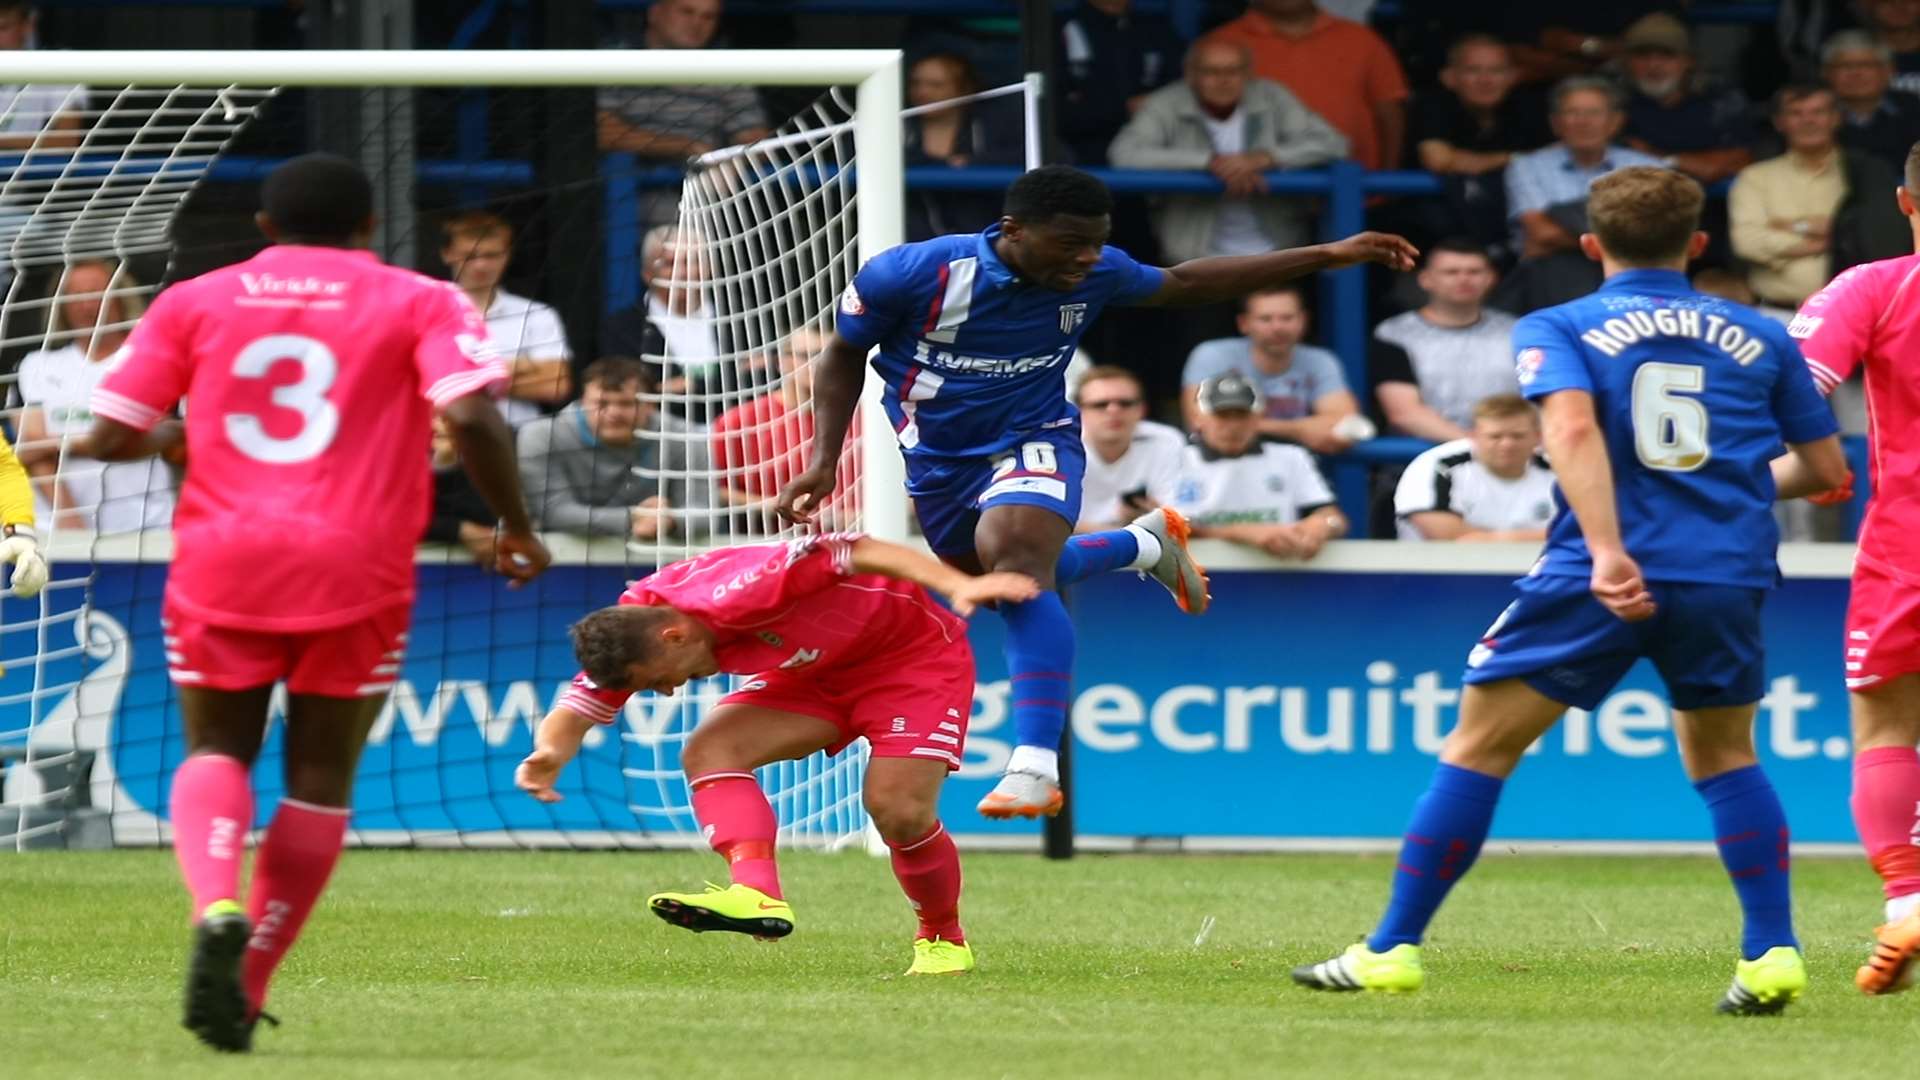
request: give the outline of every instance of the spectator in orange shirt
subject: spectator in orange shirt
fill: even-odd
[[[1406,130],[1405,106],[1409,93],[1402,67],[1386,42],[1369,27],[1323,13],[1314,0],[1250,0],[1248,13],[1220,27],[1213,36],[1245,46],[1252,52],[1254,75],[1281,83],[1349,139],[1351,157],[1369,169],[1399,169]]]
[[[771,513],[772,501],[808,464],[814,433],[812,405],[813,363],[827,346],[827,335],[814,327],[795,329],[778,350],[778,381],[771,392],[738,405],[719,416],[711,427],[712,457],[716,473],[715,483],[723,503],[742,512],[746,532],[770,535],[781,527]],[[858,455],[843,455],[841,483],[826,506],[829,523],[856,485],[850,471]]]

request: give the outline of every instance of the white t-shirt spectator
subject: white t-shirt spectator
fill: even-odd
[[[1472,408],[1485,397],[1519,392],[1510,337],[1517,319],[1506,313],[1488,308],[1477,322],[1467,327],[1445,327],[1430,322],[1412,310],[1382,321],[1373,333],[1377,345],[1370,359],[1370,377],[1375,385],[1384,382],[1409,382],[1417,387],[1424,403],[1463,429],[1472,427]]]
[[[1182,376],[1183,386],[1196,386],[1207,379],[1231,370],[1240,372],[1261,389],[1266,401],[1265,416],[1275,419],[1297,419],[1312,415],[1316,401],[1328,394],[1348,389],[1342,366],[1336,355],[1327,350],[1304,344],[1294,346],[1289,370],[1279,374],[1266,374],[1255,368],[1249,340],[1245,338],[1224,338],[1200,343],[1189,355]]]
[[[0,85],[0,134],[11,136],[30,135],[40,132],[60,113],[81,110],[87,106],[88,98],[85,88],[77,85]]]
[[[1294,444],[1262,439],[1234,458],[1221,455],[1195,442],[1185,449],[1181,477],[1171,504],[1195,524],[1209,526],[1236,524],[1290,524],[1336,501],[1308,451]]]
[[[97,533],[117,533],[169,527],[175,505],[171,471],[158,458],[110,464],[71,456],[62,460],[57,478]],[[43,410],[48,436],[77,436],[91,428],[93,417],[90,405],[95,388],[114,364],[109,360],[90,362],[78,343],[58,348],[31,352],[23,359],[18,374],[18,391],[25,405]],[[43,523],[52,522],[52,510],[36,488],[36,516]]]
[[[490,341],[503,357],[540,360],[572,358],[563,325],[556,310],[546,304],[498,289],[485,314]],[[533,402],[508,398],[503,402],[502,415],[516,429],[544,414],[539,405]]]
[[[1127,494],[1144,491],[1155,503],[1171,504],[1178,486],[1187,444],[1186,436],[1176,428],[1145,419],[1136,427],[1129,448],[1114,463],[1105,462],[1090,444],[1086,447],[1087,459],[1079,524],[1085,526],[1130,521],[1138,515],[1121,500]]]
[[[1496,476],[1473,458],[1470,439],[1459,439],[1432,447],[1415,458],[1404,471],[1394,496],[1398,536],[1405,541],[1426,539],[1409,519],[1412,514],[1435,511],[1458,514],[1470,529],[1492,531],[1545,528],[1553,515],[1553,475],[1543,458],[1535,454],[1522,477],[1510,480]]]

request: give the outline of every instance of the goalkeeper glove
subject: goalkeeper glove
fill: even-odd
[[[1805,498],[1809,503],[1820,506],[1832,506],[1851,502],[1855,495],[1853,474],[1849,472],[1845,481],[1839,486],[1830,490],[1813,494]]]
[[[46,584],[49,574],[48,564],[38,550],[34,532],[29,526],[12,526],[4,539],[0,539],[0,564],[12,565],[11,584],[13,595],[24,598],[35,596]]]

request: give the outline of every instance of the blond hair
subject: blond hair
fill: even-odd
[[[127,329],[143,315],[147,306],[145,286],[119,261],[108,258],[89,258],[70,263],[63,272],[58,286],[59,294],[49,316],[48,337],[56,337],[66,334],[92,333],[95,327],[71,327],[66,325],[64,301],[68,294],[67,283],[74,269],[87,266],[95,266],[107,271],[108,283],[101,298],[101,326]],[[119,318],[111,317],[110,306],[117,302],[120,308]]]
[[[1588,195],[1588,213],[1591,229],[1611,259],[1628,266],[1660,265],[1684,257],[1698,226],[1705,194],[1698,182],[1674,170],[1651,166],[1633,166],[1616,170],[1594,181]]]
[[[1486,397],[1477,402],[1472,409],[1472,421],[1476,423],[1483,420],[1498,420],[1521,416],[1537,420],[1537,416],[1531,404],[1518,394],[1512,393],[1503,393]]]

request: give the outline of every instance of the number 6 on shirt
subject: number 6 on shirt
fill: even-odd
[[[229,413],[224,419],[225,432],[235,448],[254,460],[269,464],[294,464],[311,460],[326,450],[339,430],[339,411],[325,396],[338,375],[338,362],[332,350],[320,340],[297,334],[275,334],[256,339],[240,350],[230,371],[235,378],[263,379],[278,360],[293,360],[300,365],[300,380],[274,389],[270,398],[275,405],[299,413],[302,425],[292,436],[281,438],[269,434],[258,416],[243,412]]]
[[[1028,473],[1051,474],[1059,471],[1054,447],[1047,442],[1033,441],[1022,445],[1017,459],[1013,454],[1007,454],[995,463],[992,479],[997,481],[1015,470],[1017,461],[1020,468]]]

